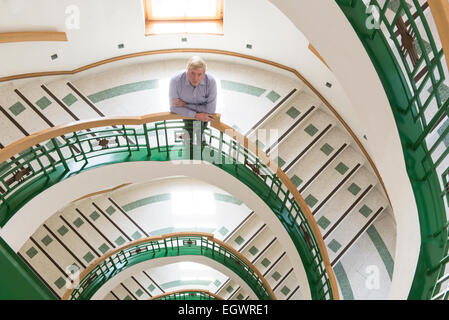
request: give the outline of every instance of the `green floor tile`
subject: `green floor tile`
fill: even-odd
[[[152,283],[149,287],[148,285],[148,289],[150,292],[154,291],[155,287]]]
[[[90,217],[93,221],[97,220],[100,216],[100,214],[96,211],[93,212],[89,215]]]
[[[266,97],[271,101],[274,103],[275,102],[280,98],[280,95],[276,92],[273,90],[269,92]]]
[[[102,254],[104,254],[110,249],[109,246],[105,243],[103,244],[98,248]]]
[[[276,271],[272,274],[272,278],[276,280],[277,281],[281,278],[281,274],[278,272]]]
[[[63,278],[61,277],[57,279],[54,283],[58,289],[60,289],[65,286],[66,282],[67,281]]]
[[[228,293],[232,293],[234,289],[233,288],[232,286],[228,286],[226,289],[226,290]]]
[[[64,225],[60,227],[57,231],[61,236],[64,236],[68,231],[68,230]]]
[[[318,131],[318,129],[312,124],[309,125],[303,130],[311,136],[314,136]]]
[[[151,80],[147,80],[131,83],[121,85],[114,87],[89,95],[88,98],[94,103],[95,103],[118,96],[135,92],[153,89],[157,89],[159,86],[159,79],[153,79]]]
[[[225,227],[224,226],[220,228],[218,232],[223,236],[226,236],[224,235],[228,234],[229,230]]]
[[[292,118],[295,119],[301,112],[294,107],[292,107],[285,113],[288,115]]]
[[[281,293],[286,296],[288,295],[288,294],[291,290],[286,286],[285,286],[281,289]]]
[[[335,167],[335,171],[336,169],[340,174],[344,175],[346,173],[349,168],[342,162],[341,162]]]
[[[111,215],[116,212],[116,210],[113,206],[109,206],[105,211],[110,215]]]
[[[292,175],[294,176],[290,179],[295,186],[296,187],[298,187],[303,181],[302,179],[295,175]]]
[[[237,236],[237,237],[234,241],[239,245],[241,245],[244,241],[244,240],[241,236]]]
[[[72,274],[73,274],[77,273],[80,269],[80,267],[75,263],[71,265],[68,269],[68,271]]]
[[[73,94],[69,93],[68,95],[63,98],[62,99],[63,102],[68,106],[70,106],[77,101],[77,99]]]
[[[356,195],[359,193],[361,189],[357,184],[353,183],[352,183],[348,189],[348,190],[351,194]]]
[[[128,294],[123,300],[133,300]]]
[[[123,245],[126,241],[122,236],[119,236],[114,242],[119,246]]]
[[[331,154],[334,149],[335,148],[333,148],[327,143],[325,143],[320,149],[323,153],[327,155],[327,156]]]
[[[316,204],[318,201],[314,196],[310,194],[311,195],[308,195],[305,199],[305,201],[310,208],[311,208],[316,205]]]
[[[36,105],[42,110],[43,110],[51,104],[51,102],[48,98],[44,96],[45,97],[43,97],[36,102]]]
[[[269,259],[265,258],[261,261],[261,263],[264,267],[268,267],[271,263],[271,261]]]
[[[235,204],[240,205],[243,203],[243,202],[236,198],[230,195],[217,193],[214,193],[214,200],[219,201],[221,201]]]
[[[253,254],[251,255],[255,255],[260,251],[254,246],[253,246],[249,249],[249,253]]]
[[[266,92],[266,89],[264,89],[249,85],[242,83],[231,81],[225,80],[221,80],[221,87],[223,90],[227,90],[234,91],[251,95],[259,97],[260,96],[265,92]]]
[[[140,232],[136,231],[131,237],[135,240],[137,240],[141,238],[142,238],[142,234]]]
[[[328,244],[328,248],[332,250],[335,254],[341,247],[341,244],[337,241],[334,239]]]
[[[88,263],[89,263],[94,259],[94,255],[90,252],[89,252],[82,258]]]
[[[237,297],[238,300],[243,300],[244,296],[241,294],[240,293]]]
[[[215,280],[213,284],[215,285],[213,286],[219,287],[221,285],[221,281],[217,280]]]
[[[171,199],[171,194],[169,193],[165,193],[167,194],[160,194],[141,199],[132,202],[127,204],[123,205],[123,210],[127,212],[146,205],[156,203],[156,202],[167,201]]]
[[[279,165],[277,166],[282,168],[285,164],[286,163],[282,158],[278,156],[275,160],[275,162]]]
[[[143,291],[140,289],[139,289],[135,292],[138,297],[142,296],[143,295]]]
[[[80,218],[78,218],[72,223],[78,228],[85,223],[84,222],[81,218]]]
[[[318,219],[317,223],[322,229],[326,229],[330,224],[330,221],[324,216],[323,216],[319,219]]]
[[[32,247],[26,251],[27,256],[31,259],[32,258],[39,252],[33,247]]]
[[[372,213],[372,209],[367,206],[368,205],[363,205],[359,211],[364,217],[367,217]]]
[[[9,110],[14,114],[12,115],[16,116],[18,115],[26,109],[24,105],[22,103],[18,102],[16,103],[10,107],[9,106]]]
[[[44,245],[47,246],[54,240],[48,235],[47,235],[41,240]]]

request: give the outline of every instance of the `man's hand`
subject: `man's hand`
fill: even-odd
[[[180,107],[186,107],[187,105],[188,104],[184,101],[178,98],[174,99],[173,100],[173,106]]]
[[[195,119],[205,122],[213,121],[214,119],[213,115],[206,113],[196,113],[195,118]]]

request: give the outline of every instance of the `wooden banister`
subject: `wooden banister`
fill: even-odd
[[[57,41],[69,41],[65,32],[58,32],[36,31],[31,31],[29,32],[16,32],[0,33],[0,43],[26,42],[41,41],[48,41],[52,42]]]
[[[165,239],[179,237],[204,237],[213,242],[224,248],[235,255],[240,259],[257,275],[264,285],[264,287],[268,290],[271,297],[276,301],[276,297],[269,284],[264,277],[256,267],[245,257],[239,252],[235,249],[229,245],[215,238],[213,234],[200,232],[181,232],[177,233],[170,233],[159,236],[155,236],[143,238],[132,242],[126,245],[116,249],[108,253],[97,259],[85,269],[80,273],[80,279],[84,279],[93,269],[106,260],[121,251],[134,246],[148,242],[164,240]],[[65,300],[69,299],[70,296],[74,289],[74,288],[67,290],[62,299]]]
[[[434,19],[439,35],[444,53],[446,57],[446,62],[449,71],[449,4],[448,0],[427,0]]]
[[[53,138],[66,134],[82,130],[91,129],[97,127],[120,125],[140,125],[153,122],[166,120],[189,119],[170,112],[157,113],[131,117],[110,117],[92,120],[79,121],[57,126],[40,131],[15,142],[7,146],[0,151],[0,163],[33,146]],[[213,127],[234,139],[257,156],[262,164],[270,168],[288,189],[300,207],[306,218],[312,230],[322,256],[326,271],[328,275],[334,299],[339,299],[338,287],[336,281],[323,238],[310,209],[301,195],[289,178],[287,176],[267,154],[257,147],[257,145],[231,127],[221,122],[220,121],[221,114],[214,114],[214,120],[209,124]]]
[[[223,298],[207,290],[199,289],[179,289],[181,290],[177,290],[156,295],[148,299],[149,300],[156,300],[163,297],[173,295],[180,293],[180,294],[190,292],[196,292],[203,293],[207,295],[211,296],[217,299],[218,300],[224,300]]]

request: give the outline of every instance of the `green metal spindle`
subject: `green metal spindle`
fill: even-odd
[[[69,171],[69,168],[63,155],[62,154],[62,153],[54,138],[51,139],[51,140],[54,147],[63,166],[65,170],[65,171]]]
[[[148,130],[146,122],[144,125],[143,123],[143,128],[145,139],[146,146],[147,150],[147,158],[150,159],[151,157],[151,149],[148,134]]]
[[[164,127],[162,128],[164,128],[164,132],[166,148],[166,159],[169,159],[169,153],[168,138],[167,127],[167,123],[165,119],[163,122]]]

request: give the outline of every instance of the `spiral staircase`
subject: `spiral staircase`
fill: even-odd
[[[230,53],[203,50],[208,57],[209,69],[219,80],[223,104],[219,106],[215,120],[206,131],[207,146],[186,145],[182,139],[183,124],[179,116],[165,112],[165,78],[182,67],[183,60],[165,53],[164,69],[154,60],[111,67],[100,72],[81,72],[75,76],[36,77],[26,82],[5,81],[0,87],[0,119],[2,126],[0,144],[0,221],[4,292],[2,298],[144,300],[153,299],[216,299],[239,300],[272,299],[388,299],[392,286],[397,244],[397,223],[391,200],[377,168],[362,143],[343,119],[315,88],[295,70],[273,62],[240,54],[229,59]],[[337,4],[359,37],[377,71],[389,100],[402,144],[406,167],[417,203],[421,232],[421,247],[409,299],[447,299],[447,138],[448,72],[443,50],[445,43],[438,35],[441,17],[435,10],[449,7],[445,1],[356,1],[336,0]],[[186,225],[180,227],[182,206],[174,191],[184,184],[183,195],[199,188],[210,195],[207,206],[194,208],[207,213],[196,222],[186,220]],[[181,280],[182,260],[198,265],[190,271],[209,275],[207,280]],[[367,6],[380,9],[374,19]],[[217,209],[214,215],[206,215],[211,206]],[[191,50],[178,51],[187,57]],[[242,104],[248,112],[241,116]],[[412,48],[405,40],[412,39]]]

